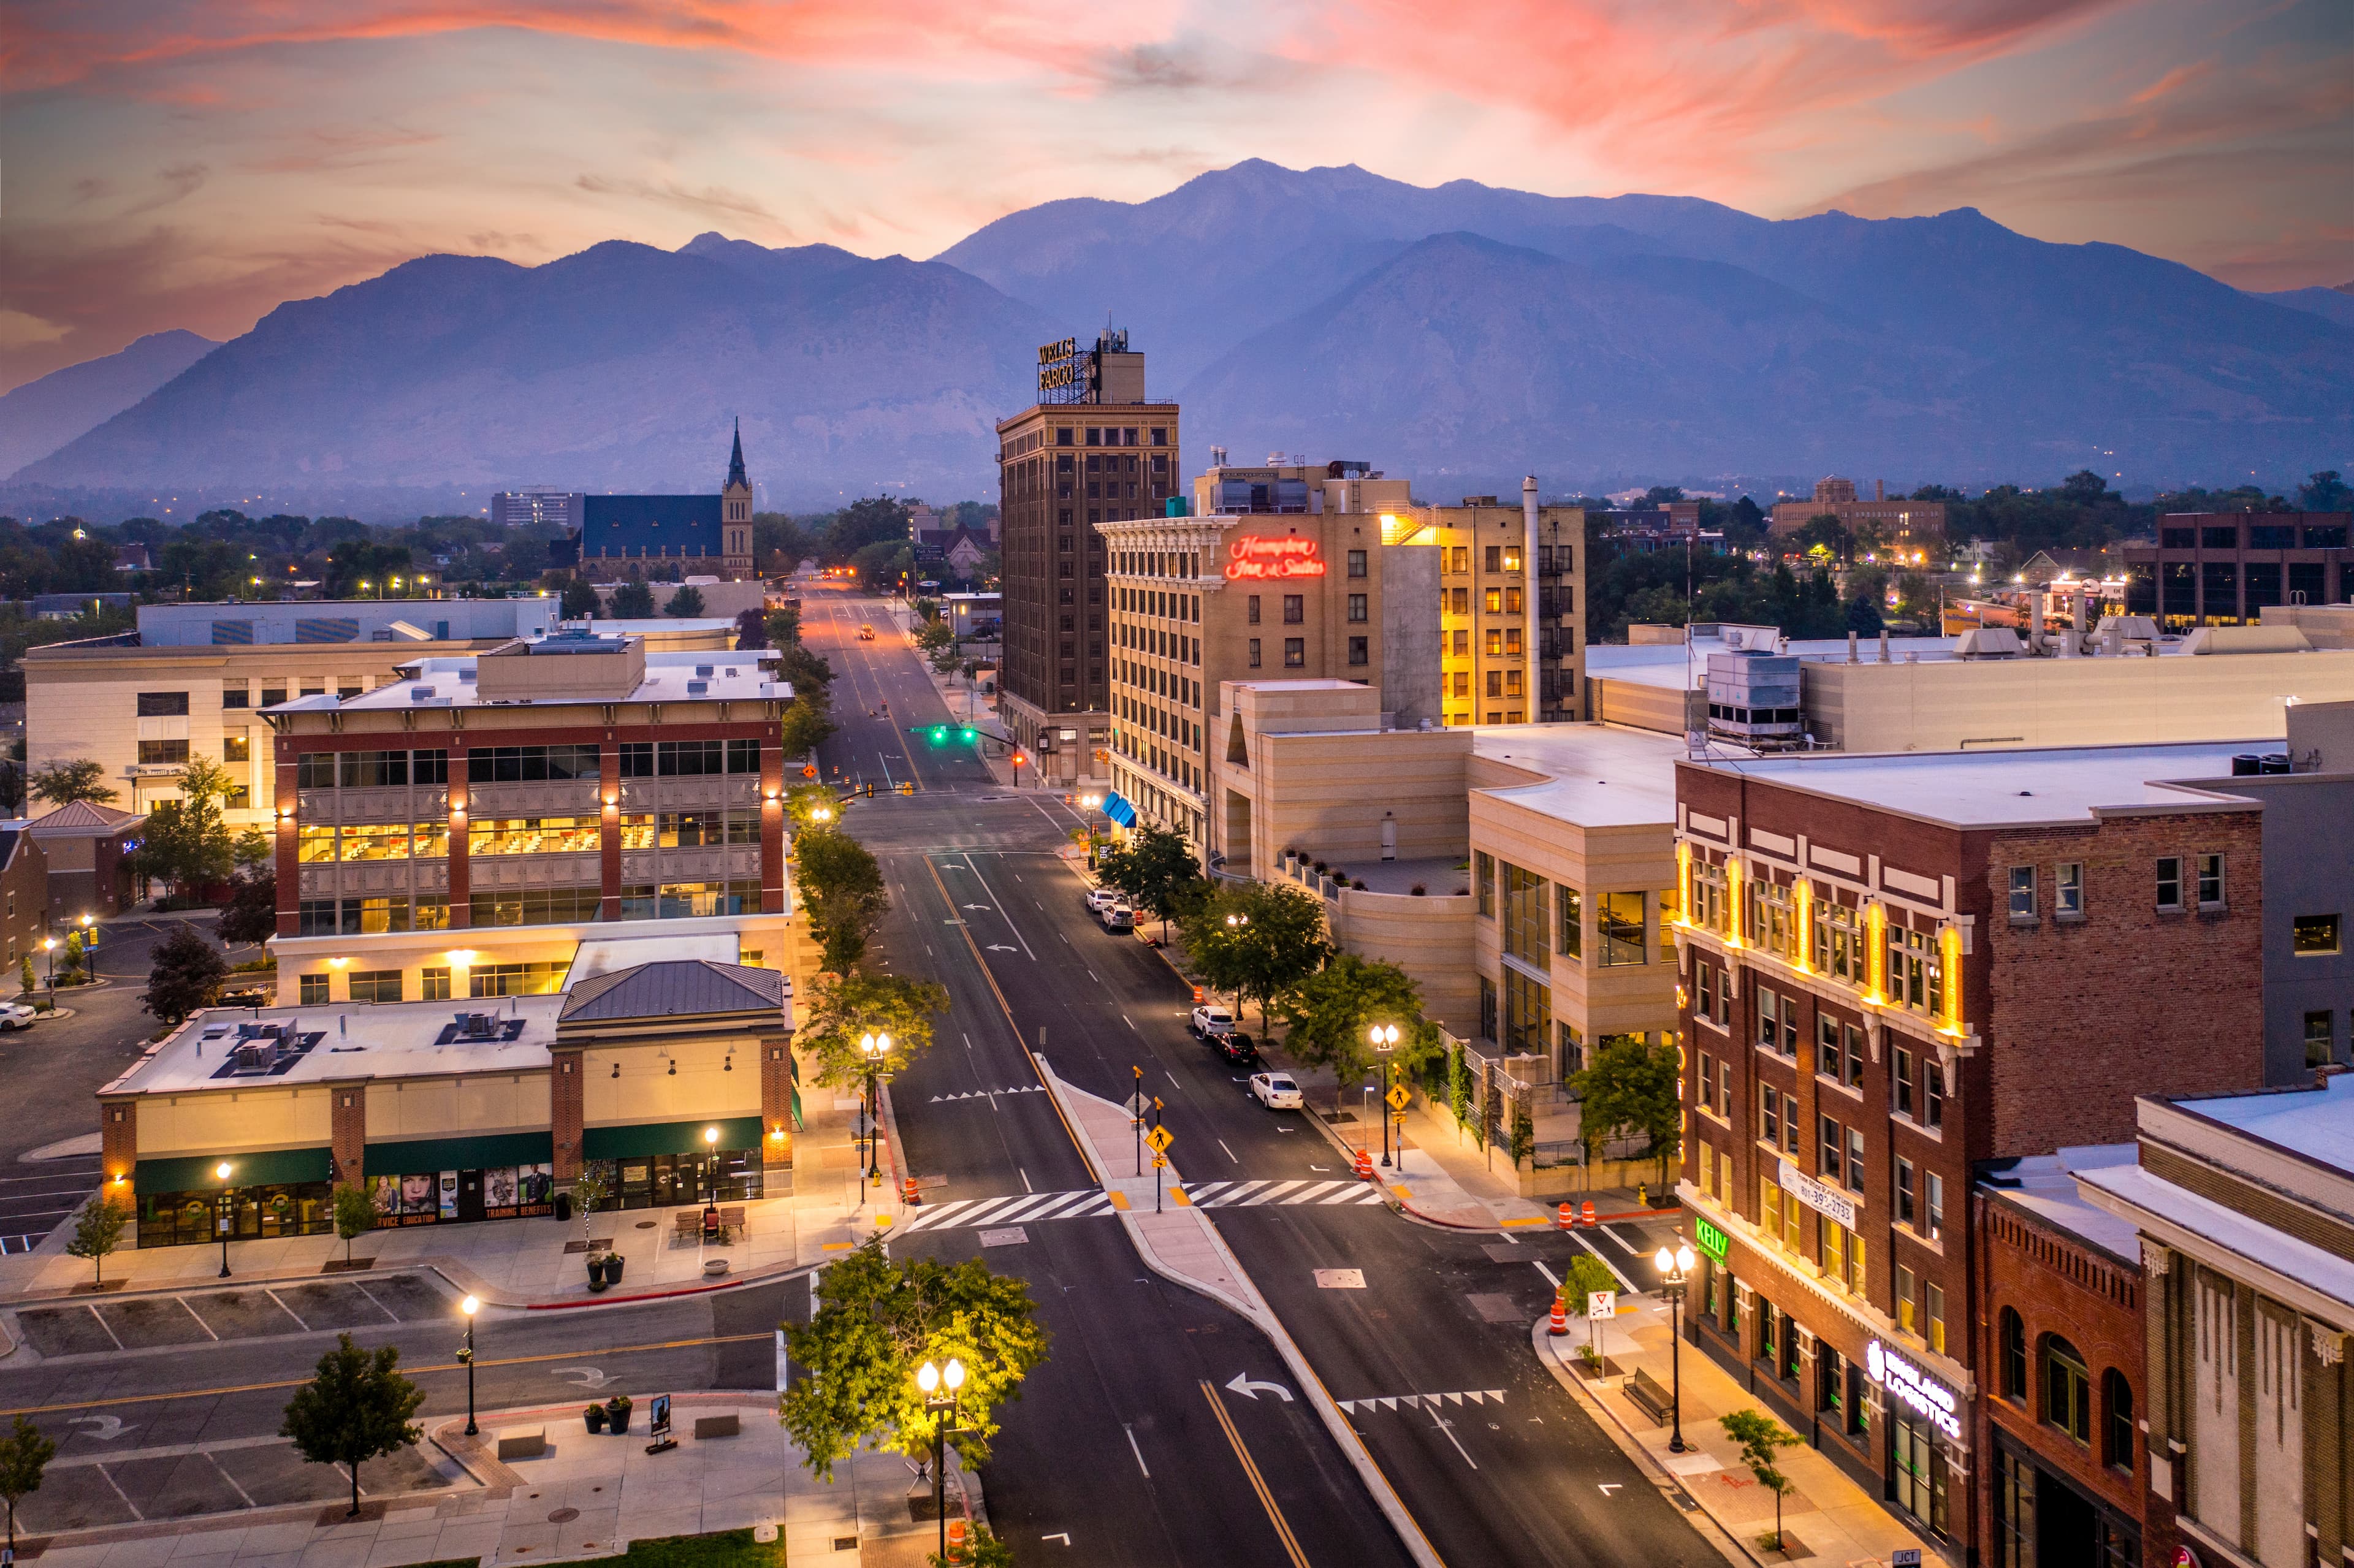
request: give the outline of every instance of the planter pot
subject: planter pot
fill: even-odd
[[[629,1409],[615,1410],[609,1405],[606,1409],[607,1428],[611,1435],[620,1436],[626,1435],[629,1430],[632,1411]]]
[[[602,1405],[589,1405],[583,1411],[586,1431],[593,1435],[602,1435],[607,1424],[607,1413]]]
[[[588,1287],[592,1291],[604,1289],[608,1282],[604,1260],[599,1257],[590,1257],[586,1264]]]
[[[617,1285],[621,1282],[624,1271],[625,1260],[620,1255],[608,1255],[605,1260],[606,1281],[610,1285]]]

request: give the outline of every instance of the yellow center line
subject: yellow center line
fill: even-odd
[[[1211,1406],[1295,1568],[1310,1568],[1306,1556],[1217,1393],[1206,1380],[1198,1384]]]
[[[243,1393],[298,1387],[312,1382],[309,1377],[196,1390],[164,1392],[0,1410],[0,1418],[62,1411],[219,1396]],[[675,1340],[478,1361],[475,1365],[483,1368],[511,1366],[741,1342],[772,1340],[772,1335],[765,1332]],[[402,1369],[405,1372],[419,1375],[464,1371],[463,1363],[447,1362]]]

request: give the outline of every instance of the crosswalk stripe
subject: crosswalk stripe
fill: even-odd
[[[1326,1204],[1343,1203],[1361,1200],[1367,1189],[1357,1182],[1332,1183],[1332,1185],[1344,1189],[1316,1200]]]
[[[901,1233],[1092,1216],[1112,1213],[1110,1196],[1099,1188],[1054,1192],[1015,1194],[931,1202],[909,1210],[895,1227]],[[1352,1180],[1275,1181],[1255,1181],[1206,1182],[1184,1189],[1193,1203],[1198,1207],[1377,1203],[1384,1201],[1382,1189]]]
[[[1252,1206],[1272,1201],[1280,1194],[1305,1184],[1295,1181],[1272,1184],[1244,1202],[1246,1206]]]

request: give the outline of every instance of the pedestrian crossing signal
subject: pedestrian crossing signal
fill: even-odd
[[[914,783],[910,781],[902,781],[896,786],[896,793],[905,796],[911,796],[916,792]]]
[[[864,784],[864,793],[865,798],[873,799],[875,791],[875,786],[870,780]]]

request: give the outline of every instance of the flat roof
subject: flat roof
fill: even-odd
[[[1681,642],[1641,645],[1588,644],[1584,659],[1588,678],[1615,680],[1670,689],[1704,690],[1708,655],[1737,651],[1719,639],[1703,637],[1688,645]],[[1891,662],[1903,663],[1908,654],[1919,655],[1919,662],[1954,662],[1957,639],[1940,637],[1892,637],[1889,643]],[[1849,647],[1844,638],[1793,641],[1776,651],[1797,655],[1805,661],[1845,662]],[[1857,655],[1861,663],[1878,663],[1878,639],[1859,638]]]
[[[2075,1177],[2082,1171],[2135,1166],[2139,1156],[2137,1143],[2126,1143],[2060,1149],[2056,1153],[2021,1158],[2008,1169],[1989,1171],[1980,1183],[2045,1224],[2094,1246],[2130,1266],[2139,1266],[2138,1227],[2084,1199]]]
[[[546,1069],[566,994],[557,993],[464,1002],[336,1003],[308,1007],[213,1008],[193,1015],[105,1089],[110,1093],[164,1093],[302,1085],[359,1077],[381,1078]],[[241,1025],[288,1024],[304,1047],[267,1071],[236,1072],[231,1061]],[[497,1022],[492,1038],[466,1038],[457,1020],[474,1012],[493,1014]]]
[[[1772,783],[1958,828],[2083,822],[2118,812],[2260,810],[2259,800],[2229,794],[2232,758],[2242,753],[2277,750],[2278,739],[2062,748],[2023,748],[1948,753],[1797,753],[1742,758],[1692,760],[1692,767]]]
[[[2288,1090],[2253,1094],[2168,1099],[2165,1103],[2175,1111],[2216,1122],[2346,1173],[2354,1174],[2354,1075],[2336,1074],[2325,1080],[2323,1091]]]
[[[626,696],[558,694],[544,699],[483,702],[472,677],[479,663],[476,655],[431,657],[401,662],[399,669],[415,673],[347,700],[324,693],[270,707],[266,712],[399,711],[415,707],[514,707],[543,700],[550,705],[575,705],[590,703],[792,699],[791,683],[771,678],[765,671],[779,656],[769,651],[739,652],[662,650],[646,652],[643,681]],[[705,691],[690,692],[690,683],[704,683]],[[612,651],[575,648],[577,652]],[[555,651],[535,647],[535,653]]]
[[[1688,755],[1683,736],[1598,723],[1558,723],[1473,727],[1474,755],[1552,775],[1545,781],[1475,791],[1570,822],[1586,826],[1672,825],[1676,819],[1675,764]]]

